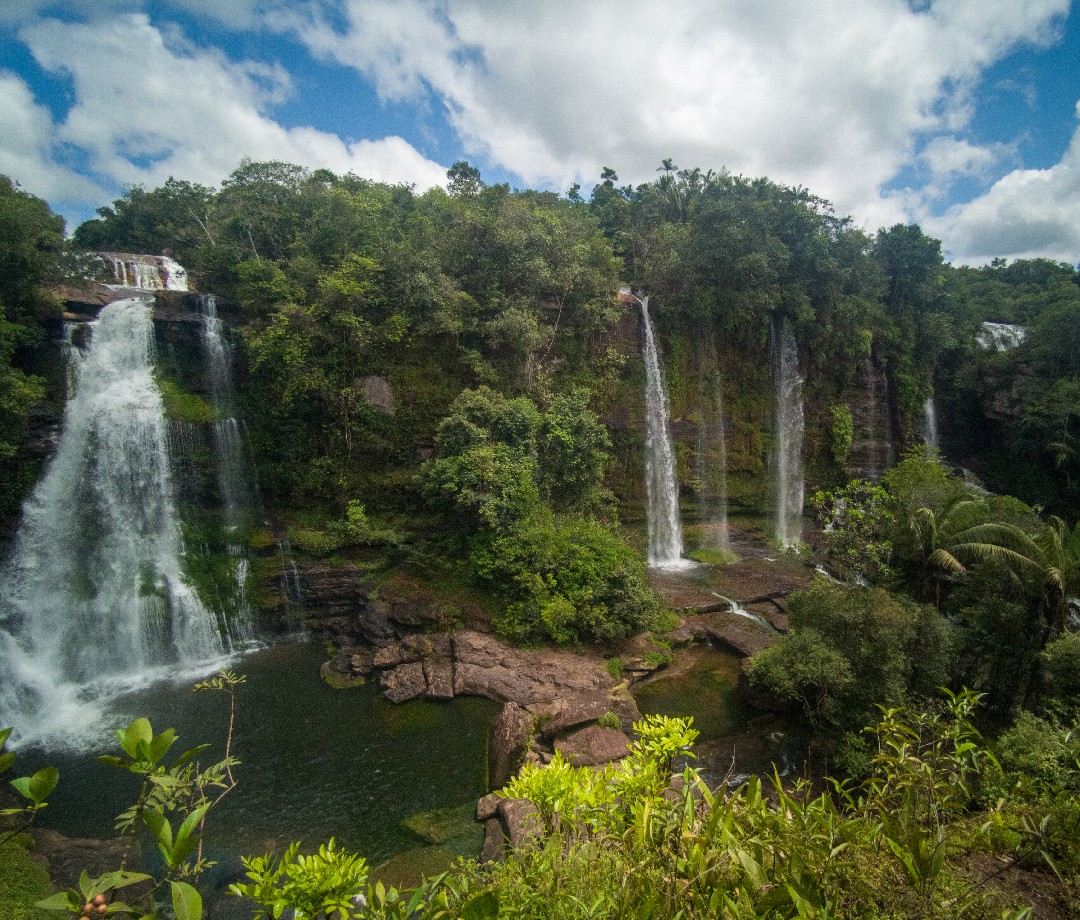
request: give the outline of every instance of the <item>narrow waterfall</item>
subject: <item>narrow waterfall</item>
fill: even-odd
[[[161,395],[152,375],[154,344],[149,299],[123,299],[107,305],[92,325],[90,345],[72,349],[73,394],[67,403],[58,451],[26,504],[12,555],[0,574],[0,725],[15,725],[18,741],[69,741],[101,716],[103,702],[116,692],[161,674],[206,665],[227,647],[224,628],[183,580],[181,562],[184,550],[175,508]]]
[[[232,353],[222,322],[217,313],[216,297],[212,294],[200,295],[199,301],[202,318],[202,342],[207,368],[209,401],[214,411],[214,419],[210,432],[215,459],[219,492],[222,529],[228,554],[235,560],[236,603],[230,620],[234,634],[243,639],[251,639],[252,611],[246,599],[246,580],[251,561],[246,547],[235,539],[242,527],[252,524],[256,503],[248,473],[242,429],[236,416],[235,397],[232,380]]]
[[[703,545],[728,549],[730,545],[728,526],[727,461],[726,426],[722,400],[717,393],[715,412],[710,413],[713,417],[708,421],[703,421],[698,430],[697,458],[698,500],[700,520],[707,528],[702,539]]]
[[[774,471],[775,475],[775,537],[782,546],[790,548],[798,545],[801,534],[801,519],[804,497],[802,446],[804,430],[804,415],[802,397],[803,380],[800,374],[797,343],[786,319],[782,317],[773,321],[771,341],[773,372],[776,390]]]
[[[939,450],[939,437],[935,403],[932,396],[927,398],[924,404],[924,424],[923,436],[925,445],[933,450]]]
[[[661,568],[680,567],[683,545],[674,457],[668,426],[668,403],[652,324],[648,309],[648,296],[638,298],[642,309],[644,332],[643,354],[646,372],[645,402],[646,408],[645,470],[647,507],[648,563],[650,567]]]

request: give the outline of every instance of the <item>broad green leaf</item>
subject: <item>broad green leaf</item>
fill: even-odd
[[[80,907],[84,902],[78,892],[72,889],[67,891],[58,893],[40,901],[36,902],[35,906],[42,909],[51,910],[66,910],[74,912],[78,912]]]
[[[177,737],[174,729],[170,727],[152,739],[149,745],[149,758],[150,762],[155,764],[159,762],[164,756],[177,739]]]
[[[177,920],[202,920],[202,898],[198,891],[188,883],[171,881],[173,907]]]
[[[200,823],[210,807],[210,803],[206,803],[193,811],[184,820],[177,832],[176,837],[177,843],[188,838]]]
[[[0,755],[0,773],[2,773],[9,769],[14,762],[15,758],[15,754],[12,752],[8,752]]]
[[[158,847],[166,861],[170,864],[173,845],[173,835],[170,823],[162,812],[153,810],[143,812],[143,819],[154,835],[158,843]]]
[[[13,730],[12,728],[8,728],[0,730],[0,747],[2,747],[10,736]]]
[[[117,736],[123,750],[133,758],[139,758],[139,743],[149,744],[153,737],[151,724],[148,719],[140,717],[133,720],[124,730],[117,730]]]
[[[23,776],[10,781],[10,785],[18,791],[22,797],[28,800],[34,801],[30,791],[30,777]]]
[[[181,766],[191,760],[203,751],[212,746],[209,744],[201,744],[182,753],[172,766],[175,768]]]
[[[102,755],[97,758],[99,762],[110,766],[126,768],[127,762],[115,755]]]
[[[59,770],[55,767],[47,767],[38,771],[30,778],[29,791],[35,803],[41,803],[50,795],[57,785],[59,778]]]

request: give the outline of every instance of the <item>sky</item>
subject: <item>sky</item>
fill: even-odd
[[[576,182],[587,195],[605,166],[617,170],[620,185],[651,181],[664,158],[683,168],[723,170],[809,189],[870,233],[897,223],[919,223],[953,263],[981,265],[996,257],[1080,261],[1080,8],[1065,0],[205,0],[0,0],[0,170],[66,217],[70,229],[134,185],[156,188],[170,176],[217,187],[244,158],[282,160],[424,189],[445,183],[446,168],[462,158],[479,168],[484,181],[565,192]]]

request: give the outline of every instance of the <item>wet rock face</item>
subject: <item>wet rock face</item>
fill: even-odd
[[[533,717],[516,703],[509,702],[504,705],[491,730],[489,749],[489,785],[496,789],[500,788],[510,780],[522,762],[531,741],[533,728]]]
[[[369,404],[378,411],[389,416],[394,416],[396,412],[396,405],[395,396],[390,383],[384,377],[372,375],[362,378],[360,382],[360,390]]]

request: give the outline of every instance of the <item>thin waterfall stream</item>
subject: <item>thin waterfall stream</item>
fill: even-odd
[[[777,542],[787,549],[797,546],[801,536],[801,520],[804,498],[802,447],[805,422],[802,395],[803,380],[799,369],[798,346],[794,335],[786,318],[781,317],[773,321],[771,340],[774,378],[776,391],[775,428],[776,445],[774,453],[775,481],[775,535]]]
[[[643,355],[646,373],[645,401],[646,413],[645,454],[645,471],[648,543],[648,565],[653,568],[671,569],[692,566],[693,562],[682,558],[683,538],[680,517],[674,453],[668,428],[669,407],[652,323],[648,308],[649,296],[635,297],[641,305],[644,331]]]

